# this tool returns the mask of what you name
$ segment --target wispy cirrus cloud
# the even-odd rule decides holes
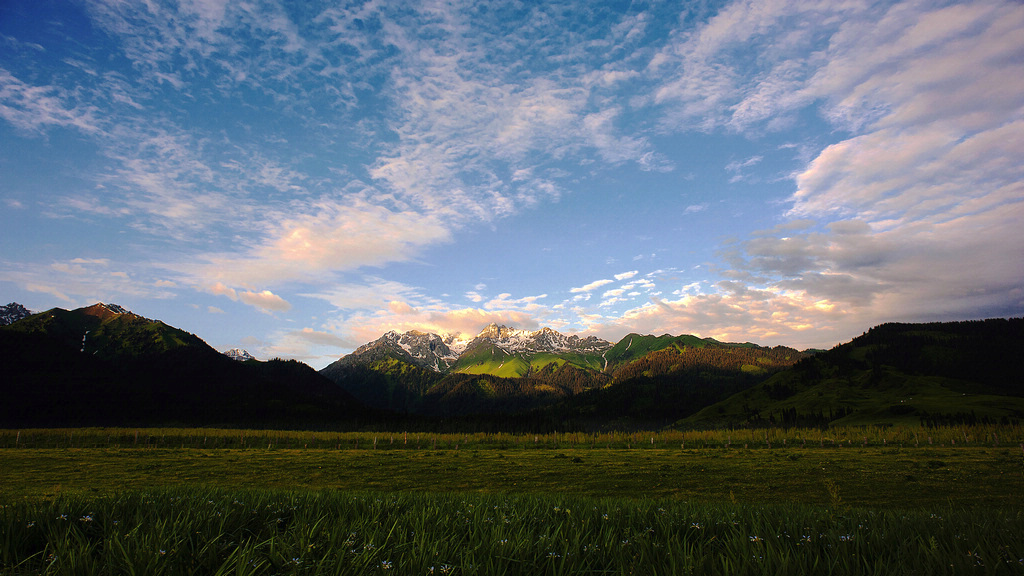
[[[558,31],[558,4],[530,7],[523,26],[510,33],[502,10],[485,11],[476,6],[423,7],[415,16],[418,26],[384,26],[392,44],[399,48],[404,66],[395,68],[392,77],[399,120],[393,127],[399,142],[383,152],[370,173],[390,191],[416,205],[460,223],[468,218],[490,220],[507,216],[539,202],[560,196],[565,190],[557,163],[571,157],[574,162],[601,160],[613,164],[634,163],[642,170],[671,170],[671,162],[655,150],[645,135],[630,135],[617,124],[624,108],[603,94],[636,71],[616,69],[644,29],[643,17],[628,18],[609,29],[586,30],[582,35],[593,46],[615,47],[606,68],[595,69],[591,54],[580,54],[582,47]],[[532,76],[522,76],[522,69],[547,61]]]
[[[447,242],[461,226],[503,218],[565,193],[566,172],[556,165],[574,156],[636,165],[642,169],[665,170],[671,164],[652,148],[646,136],[627,135],[619,124],[624,106],[609,100],[595,106],[594,94],[612,94],[622,82],[638,74],[622,64],[648,26],[643,14],[587,26],[587,46],[615,54],[595,67],[588,55],[559,34],[558,6],[530,7],[526,25],[510,36],[503,14],[465,7],[423,5],[409,11],[387,1],[312,10],[305,16],[273,3],[260,7],[212,1],[169,6],[97,1],[86,5],[94,22],[114,39],[131,66],[106,71],[86,54],[75,60],[84,102],[118,103],[119,115],[97,120],[98,129],[85,125],[88,115],[79,114],[80,130],[93,129],[109,164],[92,175],[101,191],[76,191],[62,204],[80,213],[119,218],[135,229],[177,244],[189,256],[167,267],[182,274],[182,283],[200,287],[223,281],[237,290],[263,289],[294,281],[306,282],[357,268],[411,260],[421,248]],[[320,139],[327,145],[345,131],[350,143],[386,131],[396,136],[393,143],[369,149],[365,175],[321,165],[314,176],[300,158],[287,158],[297,138]],[[207,123],[185,127],[178,118],[202,112],[187,102],[195,98],[245,131],[244,141],[228,123],[220,134],[206,129]],[[350,122],[357,87],[381,102],[382,112]],[[261,114],[280,114],[311,130],[304,134],[253,122]],[[212,235],[233,239],[234,251],[215,251],[194,241]],[[52,122],[71,122],[38,107],[30,116],[37,131]],[[539,74],[524,78],[521,69],[550,57],[556,64]],[[158,100],[172,104],[155,123],[149,105]],[[47,87],[24,87],[19,92],[46,95]],[[62,103],[61,111],[75,110],[65,93]],[[310,114],[322,105],[332,113]]]
[[[0,117],[20,130],[30,134],[41,135],[51,128],[71,128],[92,135],[101,132],[99,114],[99,109],[87,102],[81,102],[74,93],[60,86],[31,84],[20,79],[4,68],[0,68]]]
[[[170,299],[175,295],[165,278],[154,274],[147,266],[101,258],[76,258],[46,262],[18,263],[0,260],[0,272],[5,280],[21,284],[30,292],[48,294],[56,298],[66,305],[86,305],[115,298],[122,299]],[[59,277],[61,282],[54,282],[53,277]]]

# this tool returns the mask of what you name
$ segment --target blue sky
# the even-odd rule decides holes
[[[733,2],[413,2],[381,0],[342,2],[187,0],[173,2],[8,0],[0,5],[0,298],[38,310],[112,302],[195,333],[220,350],[243,346],[258,357],[298,358],[318,368],[390,329],[476,333],[489,322],[620,339],[629,332],[689,334],[770,345],[829,348],[885,321],[941,321],[1024,315],[1024,7],[1018,2],[737,1]]]

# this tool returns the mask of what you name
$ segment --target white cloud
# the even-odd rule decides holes
[[[226,297],[233,301],[239,301],[265,312],[284,312],[291,309],[291,304],[278,295],[268,290],[257,291],[245,290],[240,291],[230,287],[220,282],[216,282],[205,289],[212,294]]]
[[[397,212],[362,201],[351,201],[345,204],[321,200],[275,224],[267,223],[268,231],[260,244],[244,252],[212,254],[171,265],[196,284],[219,282],[234,286],[279,285],[298,280],[316,284],[335,277],[338,273],[414,259],[418,251],[430,245],[448,241],[451,232],[431,217],[411,212]]]
[[[105,258],[84,258],[80,257],[46,263],[14,263],[0,260],[0,275],[4,280],[23,287],[27,291],[52,295],[68,305],[83,306],[101,302],[147,299],[170,299],[176,295],[153,276],[153,271],[143,264],[131,264],[124,262],[115,262]]]
[[[504,293],[476,307],[464,307],[440,301],[423,295],[420,289],[379,279],[369,278],[363,283],[352,282],[337,286],[329,292],[306,295],[327,300],[337,307],[339,313],[324,324],[323,331],[337,335],[352,344],[351,348],[375,339],[391,329],[400,332],[415,330],[433,333],[475,335],[488,324],[495,323],[526,329],[539,329],[542,320],[549,316],[552,309],[539,303],[546,298],[547,294],[519,297]]]
[[[1006,265],[1024,253],[1024,240],[1014,224],[1024,209],[1024,169],[1018,159],[1024,147],[1024,46],[1018,41],[1024,25],[1024,7],[1012,2],[973,2],[939,6],[924,1],[883,5],[855,2],[756,3],[743,1],[730,4],[692,33],[682,34],[652,62],[652,69],[666,76],[655,97],[665,110],[665,124],[678,129],[731,129],[758,133],[815,101],[824,103],[823,114],[845,137],[821,149],[794,177],[796,188],[788,217],[803,219],[752,235],[737,251],[726,252],[734,268],[724,272],[737,280],[673,301],[658,301],[627,314],[617,325],[645,324],[659,329],[699,331],[706,335],[792,336],[797,343],[810,326],[814,333],[847,338],[880,321],[1018,315],[1024,310],[1012,291],[1024,283],[1024,268]],[[727,167],[738,177],[761,158],[755,156]],[[759,53],[756,61],[742,56],[739,47]]]
[[[279,311],[283,312],[290,309],[291,305],[281,297],[268,290],[264,290],[259,292],[244,291],[238,293],[238,299],[244,303],[265,311]]]
[[[615,280],[620,281],[632,278],[640,272],[637,270],[633,270],[631,271],[625,272],[614,275]]]
[[[575,287],[570,289],[570,293],[587,293],[591,292],[596,289],[614,282],[612,280],[604,279],[600,279],[580,287]]]

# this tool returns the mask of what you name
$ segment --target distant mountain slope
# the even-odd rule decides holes
[[[805,356],[789,348],[768,349],[751,344],[731,344],[689,336],[643,336],[631,334],[615,345],[594,337],[566,336],[548,328],[532,332],[491,324],[467,343],[456,359],[451,357],[458,348],[444,345],[439,336],[420,333],[399,334],[391,332],[320,371],[370,407],[421,414],[463,415],[486,413],[523,413],[544,409],[561,417],[655,418],[670,422],[760,381]],[[440,357],[446,359],[447,372],[438,369]]]
[[[490,324],[477,337],[470,341],[451,369],[455,372],[471,374],[487,374],[509,377],[523,377],[553,362],[559,364],[567,362],[586,368],[600,370],[604,367],[603,355],[613,344],[594,337],[581,338],[575,335],[566,336],[547,327],[534,332]]]
[[[750,425],[824,426],[830,424],[947,423],[1024,418],[1024,382],[1016,360],[1024,346],[1024,318],[966,322],[915,324],[882,324],[849,342],[804,360],[760,384],[716,404],[679,423],[683,426]]]
[[[774,374],[787,369],[809,355],[787,347],[768,348],[747,343],[741,344],[722,343],[711,339],[702,339],[692,336],[640,336],[633,334],[623,339],[608,354],[612,384],[575,394],[547,412],[555,421],[625,422],[629,421],[667,424],[757,384]]]
[[[0,392],[5,400],[0,406],[0,426],[53,425],[173,424],[270,426],[289,425],[318,425],[359,417],[363,408],[349,395],[302,363],[281,361],[239,363],[216,351],[196,336],[158,321],[146,319],[115,305],[101,304],[75,310],[52,309],[0,328],[0,352],[6,360]]]
[[[526,376],[550,363],[560,364],[566,362],[596,370],[602,369],[605,363],[601,356],[612,344],[594,337],[582,338],[574,335],[566,336],[548,328],[533,332],[490,324],[475,337],[468,340],[449,335],[444,336],[416,331],[401,333],[390,331],[374,341],[363,345],[321,371],[329,377],[342,367],[356,365],[369,365],[388,358],[442,374],[452,373],[485,374],[507,377]]]
[[[491,324],[470,340],[414,331],[403,333],[389,332],[324,368],[321,373],[369,406],[403,413],[444,414],[507,412],[547,405],[572,393],[607,381],[599,372],[605,363],[601,355],[612,345],[595,337],[566,336],[548,328],[532,332]]]
[[[158,321],[148,319],[126,310],[118,305],[99,303],[88,307],[70,311],[57,308],[25,318],[6,327],[10,331],[41,333],[88,354],[110,361],[127,360],[168,351],[179,347],[207,348],[206,343],[196,336]]]
[[[413,331],[400,334],[394,331],[389,331],[376,340],[359,347],[354,352],[341,358],[327,367],[325,375],[340,367],[354,365],[365,365],[387,359],[394,359],[408,364],[440,373],[447,372],[450,366],[458,357],[458,353],[448,345],[453,342],[451,338],[446,340],[439,335]]]
[[[437,372],[381,353],[374,356],[362,355],[360,361],[336,362],[321,370],[320,374],[337,385],[365,405],[373,408],[402,413],[420,413],[426,393],[445,376]]]

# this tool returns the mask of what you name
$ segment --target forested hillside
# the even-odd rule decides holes
[[[1024,318],[948,323],[912,324],[891,323],[877,326],[852,341],[798,362],[795,366],[742,393],[701,411],[680,425],[779,426],[826,426],[832,423],[889,423],[902,422],[934,424],[972,423],[982,421],[1006,421],[1024,417],[1024,380],[1015,361],[1024,347]]]

